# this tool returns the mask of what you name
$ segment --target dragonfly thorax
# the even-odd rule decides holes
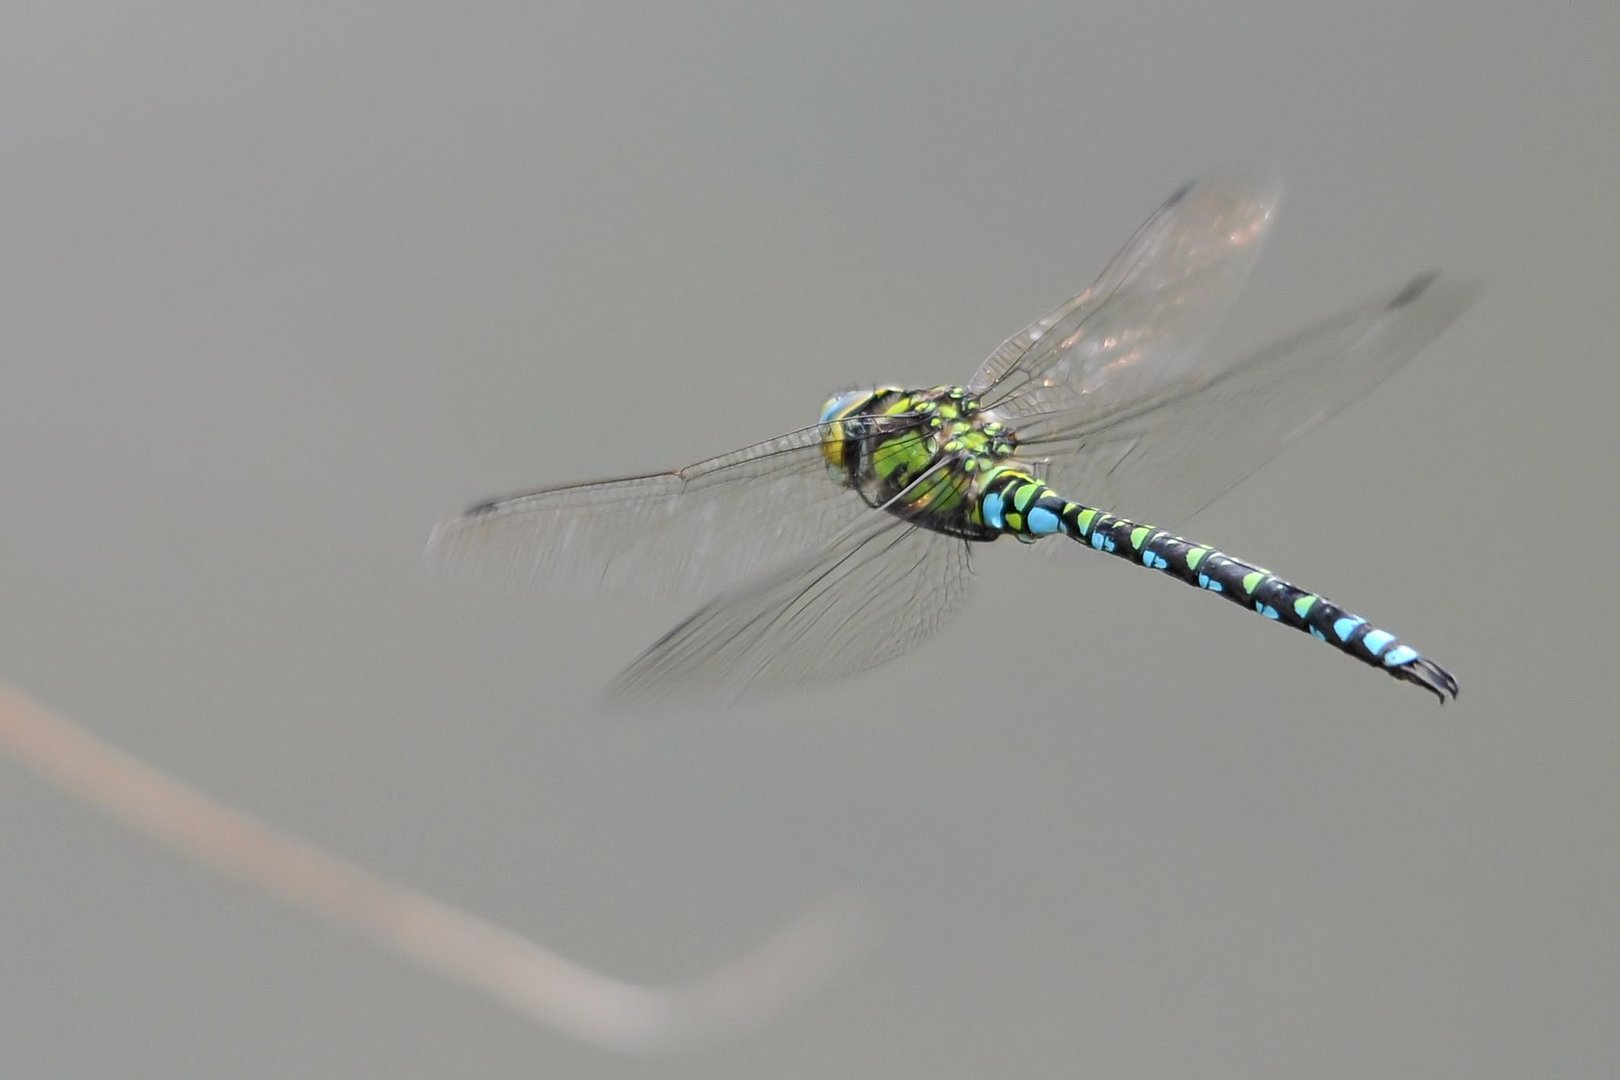
[[[870,506],[881,507],[936,531],[987,541],[1000,534],[979,521],[975,506],[983,480],[1009,459],[1017,444],[1011,431],[982,412],[980,403],[962,386],[943,386],[920,391],[890,387],[848,392],[829,399],[821,415],[826,425],[821,448],[830,474],[839,483],[854,489]]]

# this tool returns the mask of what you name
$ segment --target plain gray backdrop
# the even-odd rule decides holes
[[[8,1077],[1601,1077],[1620,1071],[1620,727],[1615,720],[1617,285],[1620,226],[1620,18],[1614,5],[1391,4],[703,5],[57,5],[12,4],[0,49],[0,674],[120,746],[262,817],[626,979],[673,980],[735,955],[825,891],[852,887],[882,915],[876,947],[818,996],[746,1036],[685,1056],[625,1059],[578,1044],[169,856],[9,764],[0,764],[0,1073]],[[1179,530],[1258,561],[1395,629],[1454,670],[1464,693],[1450,708],[1261,620],[1088,552],[991,551],[968,612],[902,662],[825,689],[736,708],[606,714],[599,688],[683,609],[495,595],[428,574],[421,551],[434,519],[491,493],[682,463],[812,421],[826,393],[860,381],[958,381],[1004,336],[1084,284],[1161,199],[1192,174],[1230,166],[1276,168],[1290,193],[1232,335],[1257,342],[1437,265],[1483,274],[1489,290],[1469,315],[1398,376]]]

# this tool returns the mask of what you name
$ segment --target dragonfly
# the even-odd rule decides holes
[[[437,526],[428,549],[449,566],[529,589],[562,587],[634,599],[696,597],[703,604],[643,652],[611,684],[617,695],[644,696],[679,690],[735,697],[761,689],[810,685],[871,668],[913,648],[960,608],[969,589],[973,546],[1009,537],[1028,544],[1060,536],[1239,605],[1447,701],[1459,686],[1449,671],[1385,629],[1255,564],[1115,510],[1176,522],[1197,512],[1398,369],[1468,308],[1473,287],[1435,271],[1254,351],[1221,361],[1212,351],[1276,217],[1281,185],[1263,176],[1197,179],[1177,191],[1142,225],[1092,285],[1003,342],[965,383],[922,388],[870,385],[833,395],[814,424],[680,469],[542,489],[481,503]],[[1385,456],[1378,447],[1341,434],[1334,439],[1375,463]],[[992,624],[982,634],[991,642],[1006,631]],[[1383,468],[1399,476],[1407,467],[1392,459]]]

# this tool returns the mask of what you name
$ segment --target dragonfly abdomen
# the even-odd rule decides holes
[[[1100,551],[1164,573],[1187,584],[1221,596],[1267,618],[1301,630],[1355,658],[1435,693],[1441,700],[1458,694],[1458,683],[1449,673],[1389,632],[1376,627],[1324,597],[1298,587],[1264,569],[1166,531],[1064,499],[1042,481],[1012,468],[996,473],[982,490],[978,510],[983,522],[1027,542],[1060,533]]]

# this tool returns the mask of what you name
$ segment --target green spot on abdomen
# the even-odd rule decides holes
[[[1263,571],[1253,571],[1242,578],[1242,584],[1246,593],[1252,595],[1255,590],[1258,586],[1267,576]]]
[[[1088,508],[1078,515],[1076,522],[1079,530],[1082,536],[1089,535],[1093,525],[1099,513],[1097,510]]]
[[[1301,618],[1305,618],[1313,607],[1319,598],[1314,595],[1308,595],[1296,599],[1293,606],[1297,616]]]
[[[1197,547],[1188,551],[1186,555],[1187,566],[1191,570],[1196,570],[1208,553],[1210,549],[1202,547]]]

